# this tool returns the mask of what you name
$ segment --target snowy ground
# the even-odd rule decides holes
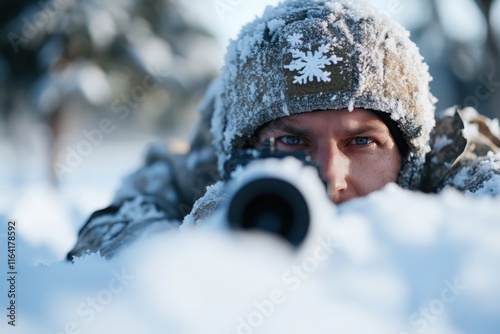
[[[89,215],[94,211],[108,206],[122,178],[142,165],[142,157],[148,143],[159,138],[137,135],[124,136],[125,128],[117,130],[115,136],[103,139],[102,143],[94,148],[90,154],[82,159],[81,163],[69,173],[62,175],[59,179],[59,188],[54,187],[49,180],[49,172],[47,129],[42,125],[31,120],[22,119],[13,133],[18,135],[10,140],[0,135],[0,155],[4,163],[0,164],[0,183],[2,191],[0,195],[0,216],[2,227],[0,235],[5,233],[4,225],[8,219],[14,219],[18,221],[19,242],[25,243],[28,248],[22,255],[24,260],[31,264],[48,263],[62,260],[75,241],[77,232]],[[74,147],[82,139],[81,128],[62,143],[62,152],[55,161],[65,161],[64,147],[68,145]]]
[[[158,235],[137,243],[120,256],[108,262],[96,255],[77,260],[73,265],[56,261],[46,265],[33,266],[33,260],[42,247],[33,242],[21,228],[18,236],[16,290],[16,327],[9,326],[7,286],[1,285],[0,301],[2,312],[1,333],[330,333],[500,333],[500,244],[500,199],[472,199],[449,190],[438,196],[422,195],[390,186],[381,191],[338,207],[317,204],[317,215],[304,245],[296,251],[271,235],[229,232],[220,221],[208,220],[203,227]],[[63,205],[48,197],[40,205]],[[56,235],[61,227],[44,225]],[[7,259],[6,248],[1,247],[0,259]],[[3,245],[7,228],[2,224]],[[20,226],[29,224],[20,218]],[[54,250],[44,243],[48,253]]]

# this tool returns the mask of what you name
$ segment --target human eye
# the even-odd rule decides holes
[[[278,141],[288,146],[296,146],[303,145],[305,144],[304,140],[300,137],[296,136],[282,136],[276,139],[278,140]]]
[[[357,137],[353,139],[352,138],[351,144],[358,146],[365,146],[370,144],[374,142],[374,139],[369,137]]]

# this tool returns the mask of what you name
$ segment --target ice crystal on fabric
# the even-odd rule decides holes
[[[328,57],[328,53],[333,50],[331,44],[323,44],[319,46],[317,51],[313,52],[310,50],[303,52],[297,49],[292,49],[292,55],[294,59],[290,64],[283,67],[291,71],[298,71],[300,75],[298,76],[294,76],[293,84],[305,84],[309,82],[313,82],[316,77],[318,82],[330,82],[331,80],[330,76],[332,72],[324,71],[324,69],[327,65],[336,64],[344,59],[333,54],[332,56]]]
[[[293,46],[299,46],[303,44],[302,37],[303,39],[303,34],[298,33],[294,33],[294,34],[289,36],[287,39],[288,42]]]

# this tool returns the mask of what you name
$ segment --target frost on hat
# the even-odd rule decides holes
[[[429,136],[434,124],[434,107],[435,99],[429,91],[429,83],[432,79],[416,45],[410,41],[408,32],[397,23],[380,14],[368,3],[350,0],[325,1],[303,0],[287,0],[274,7],[268,7],[264,15],[243,28],[238,38],[229,45],[217,95],[211,129],[218,156],[218,166],[220,171],[233,150],[241,147],[257,128],[268,122],[281,117],[318,110],[332,110],[361,108],[387,112],[398,125],[411,149],[405,159],[398,183],[405,188],[418,188],[420,181],[420,172],[429,148]]]

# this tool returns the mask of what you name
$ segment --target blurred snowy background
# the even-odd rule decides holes
[[[118,260],[109,264],[97,258],[84,259],[73,269],[64,264],[56,264],[47,269],[30,267],[38,263],[52,263],[62,260],[75,241],[77,231],[92,212],[108,205],[122,177],[140,167],[147,143],[168,138],[188,139],[197,118],[197,106],[208,84],[221,67],[228,38],[235,38],[241,26],[278,0],[35,0],[3,0],[0,6],[1,37],[0,51],[0,238],[5,237],[7,219],[18,220],[18,256],[26,273],[22,277],[24,333],[78,332],[69,328],[74,319],[89,319],[74,310],[89,296],[97,296],[113,277],[132,261]],[[474,267],[477,275],[471,278],[472,293],[462,300],[468,301],[440,311],[441,302],[433,305],[442,317],[431,314],[433,326],[427,333],[498,333],[500,329],[489,315],[500,314],[498,303],[500,276],[494,264],[498,263],[498,227],[490,223],[500,221],[498,212],[499,202],[488,199],[473,200],[451,193],[435,198],[390,189],[364,200],[356,201],[343,209],[347,216],[340,221],[352,221],[352,244],[364,246],[358,251],[346,247],[346,276],[331,276],[331,269],[339,264],[326,262],[327,274],[318,276],[319,285],[303,290],[287,308],[297,316],[305,310],[297,305],[315,306],[308,324],[321,320],[327,322],[333,311],[347,316],[338,318],[331,324],[344,329],[355,324],[362,327],[350,332],[419,333],[432,322],[419,314],[411,325],[406,319],[439,296],[439,292]],[[267,284],[287,270],[286,266],[301,260],[276,246],[274,241],[259,243],[259,253],[253,254],[253,241],[246,247],[235,247],[228,238],[220,241],[221,236],[195,235],[189,239],[169,240],[165,249],[150,250],[166,261],[166,269],[160,271],[158,263],[145,263],[143,268],[133,269],[140,283],[116,297],[124,303],[112,303],[111,311],[83,332],[104,333],[106,325],[119,323],[124,332],[156,332],[152,328],[191,333],[205,329],[205,333],[235,332],[239,325],[243,333],[253,333],[239,322],[237,315],[252,314],[236,294],[224,299],[225,305],[236,305],[236,311],[215,308],[205,313],[225,289],[242,291],[251,284],[246,297],[266,299],[273,290]],[[440,109],[455,105],[474,107],[487,116],[500,118],[500,0],[371,0],[374,5],[409,29],[430,67],[434,80],[432,87]],[[393,257],[395,253],[413,252],[417,242],[427,255],[411,269]],[[140,289],[143,284],[159,284],[146,277],[174,277],[168,289],[156,297]],[[392,225],[404,221],[413,226],[411,231],[433,211],[437,218],[429,222],[422,235],[407,233]],[[395,288],[374,286],[362,281],[345,284],[353,277],[371,276],[376,265],[385,270],[376,277],[381,285],[394,283]],[[208,249],[202,268],[182,267],[200,255],[193,248]],[[197,326],[189,322],[190,310],[196,302],[197,293],[202,296],[199,308],[192,312],[201,319]],[[266,327],[268,332],[298,331],[298,324],[290,322],[287,327]],[[226,327],[211,327],[222,313],[228,322]],[[384,206],[380,202],[398,197],[401,201]],[[223,261],[213,261],[220,254],[232,254]],[[175,300],[163,305],[160,298],[171,296]],[[131,310],[141,315],[123,321]],[[409,222],[406,209],[416,207]],[[364,298],[355,294],[366,284]],[[420,281],[421,273],[431,274],[427,281]],[[485,330],[469,330],[481,322]],[[479,315],[467,322],[467,312]],[[303,332],[317,328],[305,323]],[[437,227],[443,219],[449,224],[441,229]],[[277,255],[267,259],[266,252],[272,250]],[[185,289],[175,290],[187,278]],[[43,322],[48,328],[33,330]],[[77,286],[78,294],[67,294]],[[144,329],[145,322],[152,326],[149,331]],[[360,313],[362,321],[351,318]],[[39,307],[30,304],[35,297]],[[393,245],[396,252],[386,252]],[[137,304],[149,306],[139,310]],[[324,296],[336,296],[335,301]]]

